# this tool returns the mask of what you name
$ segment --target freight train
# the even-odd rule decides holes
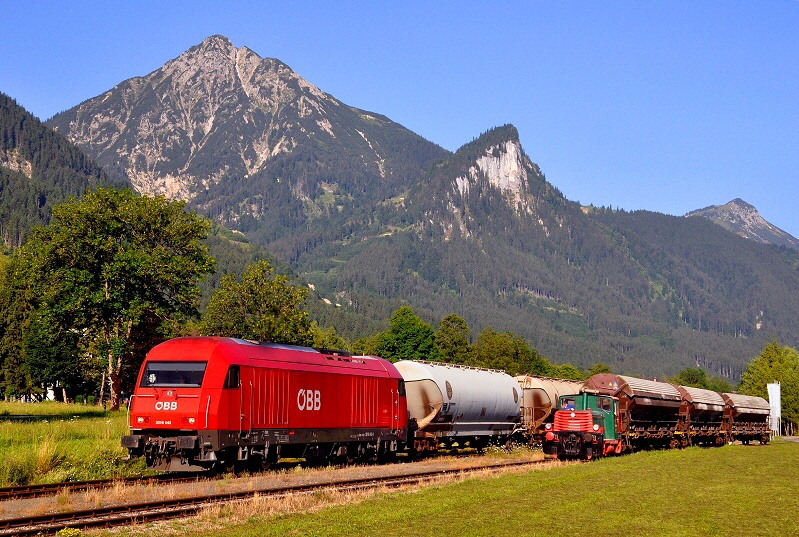
[[[131,457],[144,456],[150,468],[168,471],[199,471],[217,468],[265,468],[281,458],[300,458],[318,464],[387,459],[402,453],[414,455],[454,446],[482,449],[490,443],[505,443],[520,430],[520,401],[525,399],[542,406],[542,399],[557,401],[557,395],[546,397],[536,393],[533,378],[525,389],[505,372],[445,364],[404,361],[394,364],[375,356],[352,356],[344,352],[218,337],[191,337],[172,339],[153,348],[144,360],[129,407],[130,434],[121,438]],[[540,422],[542,411],[537,407],[528,413]]]
[[[172,339],[153,348],[143,362],[129,406],[130,434],[121,438],[131,457],[144,457],[150,468],[168,471],[201,471],[215,469],[264,469],[281,458],[302,458],[312,464],[386,460],[401,454],[414,456],[444,449],[468,447],[481,450],[490,444],[542,442],[555,456],[589,456],[622,451],[636,442],[642,414],[655,412],[668,421],[658,405],[624,399],[625,388],[610,390],[601,374],[583,382],[531,376],[512,377],[501,371],[430,362],[402,361],[393,364],[376,356],[352,356],[345,352],[218,337],[189,337]],[[751,418],[752,428],[739,430],[738,438],[763,440],[760,409],[735,394],[723,394],[726,398],[720,419],[717,407],[687,413],[695,430],[718,425],[742,427]],[[594,429],[600,412],[607,412],[600,429]],[[683,428],[686,421],[678,416],[673,422]],[[599,393],[605,411],[594,402]],[[696,409],[705,404],[697,394]],[[573,410],[557,406],[577,403]],[[664,407],[674,408],[671,398]],[[574,418],[584,420],[575,427]]]
[[[545,426],[543,450],[546,455],[561,458],[593,459],[610,454],[619,454],[639,449],[686,447],[690,445],[718,446],[732,441],[769,443],[770,437],[770,404],[762,398],[730,393],[723,393],[612,374],[597,374],[588,379],[576,394],[561,396],[552,421]]]

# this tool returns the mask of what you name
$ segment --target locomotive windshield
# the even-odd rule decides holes
[[[141,387],[177,387],[181,386],[190,387],[200,387],[202,383],[207,362],[180,362],[150,361],[145,364],[145,369],[141,383]]]

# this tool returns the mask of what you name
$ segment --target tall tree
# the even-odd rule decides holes
[[[445,361],[452,363],[461,364],[469,361],[470,349],[470,344],[468,338],[470,331],[467,323],[463,318],[455,314],[449,314],[440,321],[439,330],[435,332],[434,337],[435,345],[441,353]]]
[[[687,368],[682,370],[676,375],[668,380],[672,383],[683,386],[694,387],[704,389],[708,389],[708,379],[707,374],[702,368]]]
[[[307,289],[291,286],[285,276],[275,274],[272,266],[266,259],[249,264],[238,282],[235,274],[228,274],[223,277],[220,288],[213,295],[200,324],[200,332],[206,335],[224,336],[255,340],[298,345],[313,345],[314,336],[308,314],[302,307],[307,294]]]
[[[431,326],[416,315],[411,308],[404,306],[394,312],[390,320],[390,329],[377,335],[376,353],[382,357],[391,361],[412,360],[441,361],[441,355],[434,343],[434,332]]]
[[[92,340],[104,363],[111,384],[110,400],[112,409],[118,409],[122,375],[126,365],[132,359],[137,329],[143,322],[156,318],[160,323],[195,314],[198,295],[197,279],[212,271],[214,262],[200,242],[208,234],[209,221],[184,210],[185,203],[158,197],[137,196],[133,191],[98,188],[80,200],[73,198],[53,209],[53,218],[48,226],[35,229],[25,246],[19,250],[19,260],[27,271],[27,284],[35,292],[37,309],[48,312],[41,316],[40,334],[50,338],[56,330],[75,330]]]
[[[767,383],[780,382],[781,388],[782,417],[799,425],[799,353],[796,349],[780,345],[774,338],[770,343],[766,344],[760,355],[752,360],[743,373],[741,382],[738,388],[739,393],[768,398]]]
[[[0,382],[4,395],[13,397],[28,395],[40,395],[41,389],[32,380],[25,365],[23,343],[29,330],[33,294],[25,285],[20,264],[15,258],[5,260],[0,267]]]

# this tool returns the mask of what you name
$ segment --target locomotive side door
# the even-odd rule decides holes
[[[231,431],[237,431],[239,436],[243,438],[248,436],[250,431],[250,419],[251,387],[252,381],[251,377],[252,373],[251,368],[243,368],[238,365],[231,365],[228,370],[224,386],[224,391],[227,395],[228,407],[228,429]]]
[[[240,438],[248,438],[252,431],[252,426],[251,417],[253,409],[253,367],[241,367],[241,384],[239,390],[240,394],[239,405],[239,410],[240,418],[238,428]]]

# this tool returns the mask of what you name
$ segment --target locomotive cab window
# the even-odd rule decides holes
[[[228,370],[223,388],[226,389],[237,389],[240,385],[240,366],[236,365],[231,365]]]
[[[141,383],[141,387],[200,387],[202,383],[207,362],[178,362],[152,361],[146,363],[144,372]]]

